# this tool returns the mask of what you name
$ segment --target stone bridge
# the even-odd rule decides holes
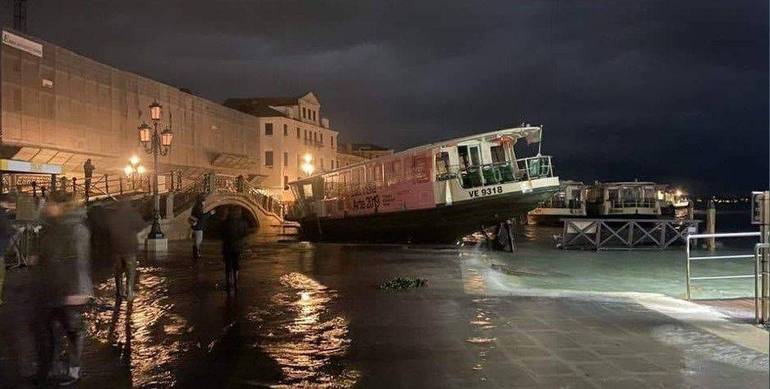
[[[244,216],[256,230],[256,236],[258,240],[273,241],[292,239],[296,236],[299,230],[299,224],[284,221],[285,207],[280,200],[236,177],[220,175],[208,174],[193,182],[185,188],[175,192],[166,193],[161,200],[165,205],[163,214],[162,228],[168,239],[173,240],[188,239],[190,231],[189,218],[196,198],[203,196],[205,203],[204,209],[207,213],[212,210],[221,214],[223,209],[240,208]],[[211,224],[212,228],[216,228],[218,224],[218,218],[214,217]]]

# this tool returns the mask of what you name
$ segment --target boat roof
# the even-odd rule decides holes
[[[599,183],[600,186],[640,186],[657,185],[661,185],[659,184],[654,182],[638,181],[625,181],[621,182],[607,182]]]
[[[489,138],[495,136],[511,136],[517,139],[523,138],[534,135],[538,135],[538,141],[541,136],[542,130],[542,126],[530,126],[526,126],[500,129],[483,133],[448,139],[446,140],[418,146],[410,148],[390,154],[348,165],[328,171],[315,174],[308,177],[296,180],[288,183],[290,185],[294,183],[306,181],[322,176],[368,164],[379,160],[383,160],[391,158],[396,155],[408,153],[438,147],[444,147],[453,146],[463,142],[483,138]]]

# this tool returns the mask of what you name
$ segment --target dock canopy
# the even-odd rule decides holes
[[[5,159],[0,159],[0,171],[5,172],[23,173],[46,174],[54,174],[58,175],[63,173],[63,169],[61,165],[54,164],[36,163],[24,161]]]

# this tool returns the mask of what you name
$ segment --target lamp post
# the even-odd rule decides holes
[[[169,153],[173,138],[173,133],[171,129],[171,120],[169,120],[169,126],[161,131],[159,129],[161,117],[162,107],[156,100],[149,106],[151,119],[153,126],[152,128],[144,121],[138,128],[139,140],[146,152],[153,155],[154,170],[153,175],[153,184],[152,188],[154,200],[153,211],[153,222],[151,230],[148,236],[148,240],[158,240],[165,239],[160,226],[160,200],[158,184],[159,168],[159,156],[164,156]]]

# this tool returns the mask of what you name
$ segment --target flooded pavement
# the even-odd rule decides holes
[[[574,285],[573,291],[591,287],[581,279],[601,278],[587,269],[567,268],[559,261],[545,261],[538,256],[562,253],[556,250],[546,252],[523,244],[515,255],[449,247],[302,244],[252,246],[243,262],[238,297],[227,298],[222,288],[224,269],[215,243],[204,246],[204,258],[196,264],[189,259],[188,244],[172,244],[170,257],[162,261],[141,260],[138,293],[133,304],[114,305],[114,288],[105,265],[97,269],[97,302],[88,314],[88,338],[79,387],[349,387],[563,387],[567,388],[620,387],[768,387],[768,352],[711,332],[703,323],[711,321],[732,332],[750,331],[754,327],[722,321],[705,310],[696,318],[673,299],[564,294],[559,286]],[[34,345],[29,328],[34,316],[33,268],[10,271],[6,291],[7,303],[0,307],[0,387],[33,387]],[[380,290],[378,284],[396,277],[427,278],[427,287],[403,290]],[[621,274],[626,259],[618,259],[609,274]],[[539,282],[549,288],[531,288]]]

